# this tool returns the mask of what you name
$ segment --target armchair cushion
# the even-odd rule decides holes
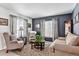
[[[60,50],[61,51],[70,53],[79,55],[79,46],[73,46],[62,44],[55,44],[54,47],[56,50]]]
[[[8,50],[11,50],[20,48],[18,43],[9,43],[9,45],[7,47]]]
[[[10,35],[10,40],[13,41],[17,41],[17,39],[15,35]]]
[[[65,44],[65,40],[57,39],[49,46],[49,47],[51,51],[55,51],[52,49],[55,49],[55,45],[57,44],[61,44],[61,45]]]
[[[17,41],[10,41],[10,43],[17,43]]]

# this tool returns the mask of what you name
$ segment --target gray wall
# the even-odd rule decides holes
[[[32,24],[33,27],[32,27],[32,30],[37,31],[38,29],[35,28],[35,25],[39,23],[40,24],[41,20],[45,19],[45,20],[52,20],[52,18],[57,18],[58,19],[58,34],[59,36],[65,36],[65,28],[64,28],[64,21],[67,20],[67,18],[69,18],[69,17],[71,18],[72,17],[72,14],[63,14],[64,15],[48,16],[49,17],[35,18],[33,19]],[[40,30],[40,29],[39,30]]]
[[[65,30],[64,21],[68,20],[67,19],[72,17],[72,14],[67,14],[59,16],[58,17],[58,34],[60,37],[64,37],[65,35]]]
[[[38,30],[35,26],[36,24],[40,24],[41,25],[42,20],[45,20],[43,19],[48,20],[52,20],[52,18],[50,17],[48,18],[37,18],[33,19],[32,24],[32,30],[35,31],[41,31],[41,26]]]
[[[77,13],[78,15],[79,11],[79,2],[75,7],[73,13],[73,21],[74,25],[73,26],[73,31],[74,33],[79,35],[79,23],[75,23],[75,17]]]

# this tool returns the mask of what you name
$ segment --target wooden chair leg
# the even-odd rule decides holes
[[[53,48],[53,53],[55,53],[55,48]]]
[[[8,53],[8,50],[6,50],[6,53]]]

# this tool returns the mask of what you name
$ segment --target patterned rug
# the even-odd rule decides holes
[[[33,49],[31,49],[31,45],[29,44],[30,43],[26,44],[22,50],[23,51],[19,51],[17,50],[12,52],[14,52],[19,55],[22,56],[53,56],[54,54],[55,53],[51,52],[49,46],[51,44],[47,44],[47,46],[45,43],[45,47],[41,52],[40,50],[35,48]]]

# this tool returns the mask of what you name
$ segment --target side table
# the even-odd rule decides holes
[[[31,49],[36,48],[36,49],[40,49],[40,50],[44,49],[45,45],[45,42],[44,41],[40,42],[35,42],[35,40],[33,40],[29,43],[31,44]]]
[[[24,41],[24,45],[28,44],[27,43],[27,37],[21,37],[17,39],[19,40],[23,40]]]

